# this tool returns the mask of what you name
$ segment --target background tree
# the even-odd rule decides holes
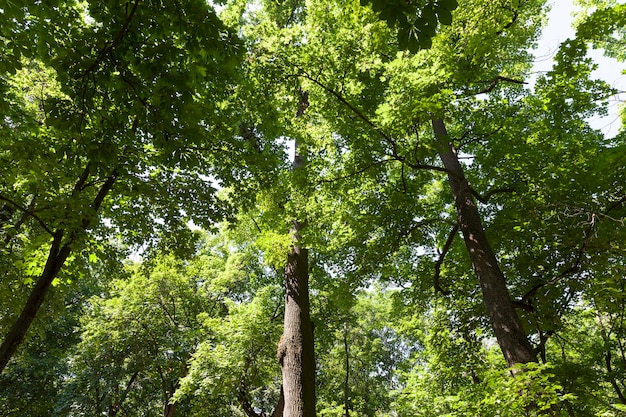
[[[279,416],[283,412],[280,405],[281,389],[280,367],[276,359],[276,349],[282,330],[282,313],[284,308],[282,275],[264,261],[266,255],[255,243],[253,238],[259,235],[255,224],[248,216],[243,216],[238,227],[221,238],[220,250],[225,257],[219,262],[209,263],[216,275],[209,287],[224,293],[223,301],[227,315],[222,319],[201,314],[203,337],[191,361],[188,375],[182,380],[181,387],[176,395],[177,401],[186,402],[192,405],[189,415],[204,415],[208,412],[217,416]],[[281,265],[285,260],[280,256]]]
[[[14,324],[2,331],[4,340],[0,352],[0,368],[4,368],[23,338],[51,285],[68,260],[91,238],[120,235],[132,242],[147,241],[159,223],[172,232],[185,230],[184,224],[190,219],[207,226],[215,219],[225,214],[224,204],[215,198],[213,184],[207,178],[218,173],[216,154],[229,154],[234,162],[252,148],[236,133],[237,118],[226,103],[239,54],[236,39],[204,2],[190,1],[166,8],[148,3],[114,1],[107,3],[64,3],[62,7],[42,8],[18,2],[8,8],[2,19],[18,19],[5,29],[18,40],[25,35],[35,43],[32,48],[16,43],[5,63],[9,76],[3,75],[10,109],[4,119],[2,149],[3,180],[0,190],[3,208],[4,243],[15,256],[7,268],[14,287],[16,282],[33,280],[34,286],[24,289],[29,295],[21,306],[16,305],[2,317]],[[240,178],[240,166],[228,165],[226,179]],[[33,79],[28,88],[16,89],[25,76]],[[14,268],[26,259],[31,260],[27,270]],[[16,60],[23,55],[28,59],[23,65]],[[152,213],[138,217],[137,212]]]
[[[41,416],[62,415],[59,410],[66,387],[70,367],[68,359],[72,354],[81,337],[81,318],[88,310],[87,299],[94,295],[107,293],[106,281],[124,274],[116,251],[106,247],[92,248],[91,261],[82,269],[75,269],[71,271],[74,276],[81,276],[78,280],[61,288],[56,288],[55,296],[50,299],[43,311],[48,320],[36,321],[32,327],[31,334],[20,351],[14,358],[13,363],[0,377],[0,413],[7,416],[20,415]]]
[[[213,294],[207,291],[212,271],[208,269],[201,271],[197,265],[204,258],[200,254],[192,263],[185,265],[171,255],[158,255],[153,264],[135,268],[130,277],[112,282],[110,292],[106,297],[96,296],[90,300],[88,313],[82,319],[82,338],[72,358],[61,410],[65,412],[116,415],[128,414],[130,409],[136,415],[148,413],[173,416],[177,407],[185,411],[185,404],[173,404],[171,400],[179,384],[179,380],[186,374],[191,356],[201,339],[199,317],[203,313],[220,317],[225,309],[221,304],[221,294]]]

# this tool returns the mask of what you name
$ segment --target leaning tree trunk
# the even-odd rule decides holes
[[[39,310],[52,283],[65,262],[71,250],[69,244],[61,245],[63,237],[63,231],[57,231],[52,242],[47,261],[43,271],[36,284],[32,289],[26,302],[18,318],[14,323],[0,346],[0,373],[2,373],[9,361],[15,353],[22,342],[36,315]]]
[[[91,222],[90,218],[84,218],[81,223],[81,228],[68,234],[62,229],[58,229],[54,234],[46,263],[43,270],[31,292],[19,316],[5,337],[0,346],[0,374],[2,373],[24,339],[39,310],[40,309],[53,282],[60,272],[72,250],[72,246],[88,228]],[[97,213],[104,199],[111,190],[117,178],[117,172],[115,169],[100,188],[91,205],[93,211]],[[90,174],[89,163],[74,186],[74,196],[83,188]]]
[[[433,129],[438,145],[440,158],[448,174],[449,183],[454,197],[460,227],[473,268],[481,288],[485,307],[499,345],[509,366],[537,361],[535,353],[522,326],[509,293],[504,276],[500,268],[496,257],[491,248],[482,225],[482,220],[473,198],[471,189],[465,176],[455,148],[449,137],[444,123],[441,118],[433,118],[432,123]]]

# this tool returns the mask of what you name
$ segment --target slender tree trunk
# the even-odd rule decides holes
[[[282,385],[281,387],[279,399],[279,400],[274,411],[271,416],[272,417],[283,417],[284,407],[284,402],[285,404],[284,397],[284,393]]]
[[[614,374],[612,366],[612,356],[609,336],[606,331],[600,314],[597,314],[597,319],[599,326],[600,334],[604,342],[605,356],[604,355],[606,369],[608,378],[610,383],[614,390],[621,404],[626,404],[626,397],[622,391]]]
[[[164,417],[172,417],[175,415],[176,407],[176,403],[167,403],[164,408]]]
[[[172,417],[175,415],[177,407],[177,403],[171,403],[170,401],[179,386],[179,382],[173,383],[170,381],[169,385],[169,389],[164,389],[164,398],[163,417]],[[162,378],[165,385],[165,381],[163,377]]]
[[[443,120],[439,118],[433,118],[432,125],[439,149],[439,156],[448,173],[449,182],[455,201],[459,223],[473,268],[481,288],[484,302],[490,322],[500,347],[509,366],[537,361],[535,353],[522,326],[509,293],[504,276],[500,268],[496,257],[491,248],[482,225],[482,221],[456,151],[449,137]]]
[[[345,364],[344,393],[344,417],[350,417],[350,390],[349,386],[350,376],[350,356],[348,336],[348,327],[347,323],[344,323],[344,336],[343,340],[344,344]]]

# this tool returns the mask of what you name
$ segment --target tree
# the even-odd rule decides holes
[[[25,333],[29,320],[17,320],[22,305],[40,306],[59,320],[35,323],[0,380],[0,397],[8,401],[3,411],[37,415],[55,403],[57,414],[171,414],[255,417],[294,415],[617,415],[624,410],[624,219],[626,215],[624,133],[607,139],[584,120],[603,111],[614,90],[591,77],[595,64],[586,56],[588,45],[604,45],[613,56],[621,57],[621,5],[596,0],[578,25],[578,37],[561,44],[552,69],[527,85],[532,57],[528,49],[539,34],[544,4],[540,1],[452,2],[403,2],[396,10],[344,0],[265,2],[252,7],[245,1],[232,1],[222,10],[225,27],[206,5],[191,0],[161,9],[141,2],[60,4],[39,7],[13,2],[0,12],[0,38],[12,39],[2,57],[0,149],[0,267],[4,274],[0,331],[4,336],[15,323]],[[123,245],[146,245],[144,261],[108,286],[103,280],[121,255],[104,256],[106,245]],[[237,209],[220,236],[200,244],[187,222],[207,228]],[[26,403],[11,400],[27,385],[47,398]],[[41,354],[61,335],[69,336],[42,360]],[[296,159],[284,157],[294,141]],[[69,292],[82,300],[64,305]],[[225,43],[237,50],[220,55]],[[45,290],[31,292],[38,280]]]
[[[69,360],[81,338],[81,319],[88,311],[88,299],[97,294],[101,296],[108,293],[108,282],[125,275],[122,259],[127,256],[126,252],[115,246],[100,242],[89,245],[86,249],[90,255],[88,263],[71,267],[66,270],[73,282],[55,286],[42,310],[47,320],[37,320],[31,327],[29,336],[12,360],[11,364],[0,377],[0,414],[5,415],[23,415],[42,416],[59,415],[71,366]]]
[[[203,1],[190,1],[164,9],[151,3],[112,1],[104,4],[72,2],[47,8],[14,1],[2,16],[11,22],[1,36],[16,36],[17,42],[25,36],[35,42],[31,49],[16,42],[4,64],[9,75],[2,78],[10,106],[4,113],[2,155],[4,170],[0,193],[3,206],[4,243],[14,258],[6,267],[12,283],[34,281],[22,308],[16,306],[2,318],[14,320],[9,330],[3,330],[4,339],[0,349],[0,369],[4,369],[24,337],[51,286],[68,261],[90,238],[122,235],[131,243],[149,240],[156,223],[172,231],[183,231],[189,218],[205,226],[225,214],[224,203],[215,198],[215,189],[206,176],[224,174],[223,180],[240,178],[241,167],[220,165],[217,154],[229,154],[235,162],[251,149],[242,137],[232,134],[238,123],[226,101],[238,58],[238,41]],[[13,268],[28,258],[28,270]],[[17,89],[24,78],[30,78],[25,89]],[[151,213],[138,218],[137,212]]]
[[[481,55],[478,38],[490,33],[496,43],[489,46],[490,53],[497,57],[501,53],[511,59],[518,55],[520,60],[525,52],[514,51],[514,43],[522,38],[535,36],[534,6],[526,4],[510,13],[502,4],[487,6],[491,12],[502,18],[478,22],[474,20],[476,15],[469,7],[460,14],[457,23],[440,34],[441,50],[414,55],[400,55],[395,59],[384,59],[390,47],[383,42],[385,32],[371,18],[354,7],[337,14],[335,20],[328,21],[327,6],[307,9],[307,48],[312,52],[302,53],[296,49],[293,56],[286,58],[286,65],[291,67],[294,74],[306,80],[311,89],[336,101],[326,106],[330,101],[321,97],[320,111],[328,115],[332,131],[347,138],[363,135],[373,134],[379,137],[380,145],[371,146],[376,153],[370,155],[353,153],[357,166],[383,166],[382,155],[408,169],[442,171],[448,173],[459,219],[458,226],[465,236],[471,260],[484,291],[484,298],[492,325],[510,365],[535,361],[535,355],[517,316],[504,281],[483,231],[481,219],[473,200],[472,190],[465,183],[465,174],[456,157],[456,151],[441,119],[444,111],[448,111],[445,103],[451,92],[463,88],[475,89],[482,77],[497,83],[502,76],[494,71],[487,58]],[[422,126],[428,114],[432,114],[434,134],[430,143],[426,142],[420,156],[411,149],[413,140],[401,149],[398,136],[402,137],[414,129],[426,132]],[[459,62],[449,48],[465,48],[456,31],[468,25],[479,25],[475,32],[476,38],[470,58]],[[422,98],[421,106],[416,102],[406,115],[397,106],[400,95],[394,96],[394,87],[405,88],[408,81],[420,84],[420,89],[411,89],[413,101]],[[363,89],[372,88],[377,84],[388,91],[382,104],[370,101],[368,97],[380,95],[369,91],[366,95]],[[353,73],[355,88],[347,89],[346,77],[337,79],[327,68],[338,68],[344,74]],[[325,29],[330,25],[351,28],[345,34],[346,38],[339,40],[336,33]],[[364,52],[351,62],[342,61],[345,48]],[[432,158],[431,149],[441,155],[442,165],[424,164],[420,160]],[[368,31],[374,34],[372,41],[360,46],[356,46]],[[330,115],[336,112],[347,113],[345,119],[331,120]],[[389,81],[380,83],[378,74],[384,73],[387,65]],[[363,141],[347,144],[352,148],[370,147]],[[369,76],[362,70],[371,67],[368,85],[363,78]],[[377,111],[379,117],[375,120],[365,113]],[[372,66],[372,54],[381,57]],[[383,114],[386,110],[392,108],[395,116]],[[434,67],[440,70],[440,74],[429,74]],[[509,34],[505,41],[501,35],[504,30]],[[468,96],[479,91],[467,92]],[[337,110],[337,104],[344,109]],[[521,65],[513,61],[511,65]]]
[[[509,366],[537,361],[536,354],[528,338],[527,315],[520,319],[516,307],[533,310],[535,321],[558,315],[570,307],[573,299],[565,294],[557,300],[539,297],[537,293],[573,285],[582,269],[591,230],[582,231],[575,221],[567,229],[560,223],[544,222],[548,209],[561,213],[593,202],[599,211],[621,201],[607,194],[596,201],[595,189],[606,189],[606,176],[597,183],[575,181],[597,162],[591,155],[605,155],[606,143],[580,121],[582,116],[598,112],[611,91],[603,84],[589,79],[591,64],[581,51],[564,45],[555,70],[540,80],[535,93],[522,88],[531,60],[526,48],[538,34],[541,3],[508,4],[504,3],[462,5],[455,13],[454,24],[441,30],[431,49],[414,54],[399,53],[389,38],[390,31],[353,3],[338,5],[331,2],[309,5],[297,35],[273,48],[264,45],[273,56],[281,58],[288,79],[299,77],[310,96],[309,112],[316,114],[315,140],[310,143],[312,171],[322,173],[321,178],[310,180],[328,195],[310,218],[335,211],[328,222],[346,222],[344,234],[330,233],[348,241],[374,271],[385,263],[382,252],[393,258],[403,245],[432,253],[435,286],[444,293],[441,283],[443,262],[452,262],[450,249],[459,230],[463,234],[466,248],[464,258],[472,263],[482,294],[486,314]],[[555,233],[554,251],[540,245],[532,247],[543,254],[543,265],[523,258],[524,244],[539,245],[538,241],[514,242],[502,256],[519,256],[521,264],[505,263],[517,301],[512,298],[493,241],[506,245],[489,227],[505,220],[514,233],[524,200],[534,207],[535,233],[550,224],[549,233]],[[553,206],[549,194],[564,196],[563,205]],[[527,268],[531,274],[521,278],[513,273],[513,268]],[[460,151],[473,161],[469,164],[461,164]],[[449,188],[442,188],[441,177],[448,176]],[[538,339],[551,330],[537,329]],[[556,142],[538,141],[542,135]],[[571,101],[576,106],[567,110],[565,104]],[[548,277],[541,275],[543,270],[552,270]],[[566,170],[562,164],[565,157],[569,162]],[[336,211],[345,211],[338,221]],[[547,114],[553,125],[545,124]]]
[[[296,1],[279,8],[272,2],[264,3],[257,14],[246,15],[245,2],[234,4],[232,14],[236,19],[245,18],[244,34],[250,43],[250,55],[247,68],[250,77],[259,81],[257,88],[275,95],[267,100],[279,109],[281,135],[294,143],[294,155],[290,170],[277,174],[283,178],[273,180],[272,188],[280,188],[271,192],[278,196],[278,201],[274,201],[270,209],[280,218],[275,224],[275,233],[284,237],[288,234],[289,246],[285,248],[284,285],[285,295],[284,318],[284,331],[277,348],[277,358],[282,370],[282,391],[284,399],[282,414],[287,417],[306,416],[315,416],[315,362],[313,326],[310,315],[309,282],[309,254],[301,234],[307,223],[306,201],[310,198],[307,171],[306,133],[300,128],[307,123],[305,115],[308,104],[308,93],[294,84],[284,85],[262,74],[280,74],[280,69],[267,59],[264,49],[257,52],[257,33],[266,32],[272,40],[263,38],[262,43],[277,41],[288,41],[292,31],[297,31],[304,5]],[[254,27],[258,18],[266,19],[259,28]]]
[[[404,311],[398,307],[398,292],[394,290],[385,290],[379,287],[358,291],[352,297],[344,291],[338,290],[317,295],[316,303],[319,307],[313,311],[320,325],[316,326],[319,392],[318,409],[321,416],[385,416],[392,415],[397,394],[403,387],[402,373],[410,369],[409,360],[422,346],[420,341],[410,336],[402,327]]]
[[[202,311],[219,317],[224,309],[217,295],[206,293],[205,284],[207,270],[198,275],[196,263],[183,266],[183,262],[170,255],[159,255],[153,264],[132,268],[131,276],[113,281],[110,286],[111,290],[107,297],[95,296],[90,299],[88,312],[81,320],[81,340],[71,358],[63,401],[59,408],[65,413],[102,414],[110,416],[128,414],[131,409],[134,416],[143,413],[161,414],[165,417],[173,416],[177,408],[186,409],[185,404],[172,403],[172,398],[179,384],[179,380],[187,373],[190,359],[201,337],[198,319]]]
[[[264,263],[264,254],[253,241],[258,232],[249,217],[243,215],[235,229],[224,232],[217,240],[218,246],[209,245],[206,249],[219,255],[218,259],[206,263],[202,270],[210,270],[214,278],[206,284],[213,291],[222,295],[226,313],[223,319],[201,314],[203,336],[191,361],[188,374],[181,382],[181,386],[176,395],[176,402],[192,404],[188,414],[201,416],[207,413],[217,416],[282,416],[280,367],[276,359],[276,347],[282,331],[281,319],[284,306],[282,275]]]
[[[250,396],[250,391],[263,388],[258,382],[268,383],[267,374],[276,374],[274,345],[279,335],[277,323],[270,320],[279,304],[279,292],[267,283],[267,278],[255,266],[255,252],[237,246],[222,233],[197,239],[195,252],[182,259],[164,252],[165,246],[152,254],[140,264],[127,265],[127,275],[109,282],[110,289],[89,299],[81,325],[81,339],[68,359],[68,370],[61,385],[57,407],[59,415],[104,414],[108,416],[158,414],[165,416],[183,415],[232,415],[234,406],[242,411],[255,406],[262,397]]]
[[[277,356],[282,369],[284,401],[284,409],[283,414],[287,417],[312,417],[316,416],[315,377],[314,329],[311,319],[309,293],[309,272],[308,249],[303,246],[301,234],[306,221],[302,213],[296,213],[291,231],[293,241],[288,253],[285,269],[285,294],[284,331],[278,346]],[[298,195],[305,190],[307,178],[306,171],[306,153],[301,139],[296,138],[294,148],[294,158],[292,168],[294,188],[292,198],[309,197]],[[308,92],[299,89],[300,101],[295,117],[302,117],[308,106]]]

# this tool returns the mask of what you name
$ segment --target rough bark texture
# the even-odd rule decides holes
[[[288,255],[288,261],[285,273],[285,287],[286,291],[284,325],[284,332],[279,345],[279,360],[281,364],[284,396],[284,405],[283,416],[288,417],[315,417],[315,366],[313,332],[310,315],[308,284],[308,251],[295,243]]]
[[[532,362],[536,362],[537,358],[518,317],[496,257],[491,248],[482,225],[482,220],[472,195],[471,189],[468,183],[454,147],[449,137],[443,120],[435,117],[432,121],[433,129],[439,145],[439,156],[448,173],[449,182],[455,201],[459,224],[470,259],[481,288],[484,302],[490,321],[499,345],[509,366]]]

